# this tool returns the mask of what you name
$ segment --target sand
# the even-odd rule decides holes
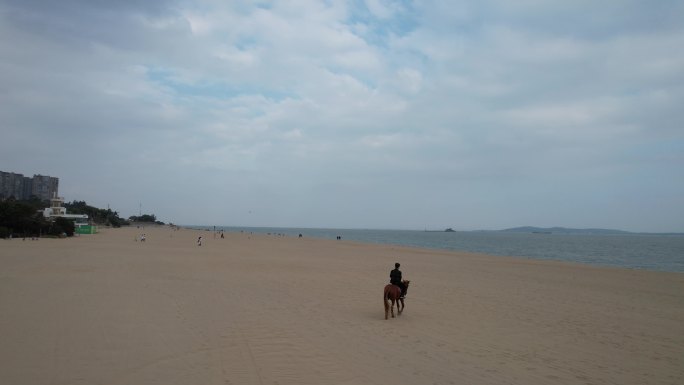
[[[187,229],[173,231],[166,227],[138,229],[130,227],[67,239],[0,240],[0,384],[165,384],[684,384],[684,274],[594,267],[562,263],[316,239],[227,233],[225,239],[214,238],[213,233]],[[403,315],[385,321],[381,293],[395,261],[401,261],[404,277],[412,281]],[[148,236],[145,243],[133,241],[143,231]],[[199,234],[205,238],[201,248],[195,243]]]

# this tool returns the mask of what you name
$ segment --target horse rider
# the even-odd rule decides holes
[[[390,275],[390,283],[394,285],[399,287],[401,290],[401,298],[404,298],[406,293],[406,288],[402,281],[402,273],[399,269],[400,265],[400,263],[395,263],[395,269],[391,270]]]

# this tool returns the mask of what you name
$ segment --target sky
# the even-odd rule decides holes
[[[60,196],[117,211],[122,217],[153,213],[161,221],[189,225],[205,225],[456,230],[499,229],[520,226],[606,228],[645,232],[684,232],[684,1],[591,0],[364,1],[84,0],[0,0],[0,167],[1,171],[58,176]]]

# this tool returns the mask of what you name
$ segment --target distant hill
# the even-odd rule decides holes
[[[599,235],[622,234],[632,234],[631,232],[612,229],[595,229],[591,228],[587,229],[582,229],[558,227],[544,228],[528,226],[524,226],[522,227],[518,227],[501,230],[499,231],[504,232],[527,233],[545,233],[568,234],[595,234]]]

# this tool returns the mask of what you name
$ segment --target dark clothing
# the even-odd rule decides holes
[[[397,285],[400,285],[402,280],[402,272],[397,268],[396,268],[390,272],[390,283]]]
[[[404,297],[406,292],[406,288],[402,281],[402,272],[397,268],[396,268],[390,272],[390,283],[397,286],[401,289],[401,296]]]

